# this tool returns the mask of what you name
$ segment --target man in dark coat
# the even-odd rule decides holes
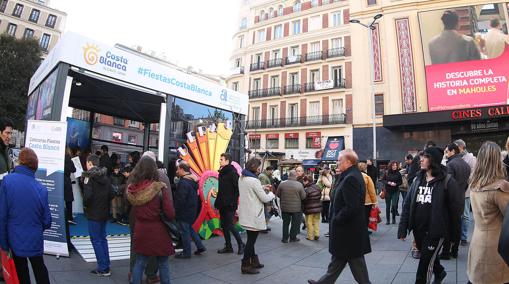
[[[107,145],[102,145],[101,148],[100,162],[99,166],[107,169],[107,172],[108,176],[111,175],[112,171],[112,163],[111,159],[109,155],[109,150]]]
[[[100,276],[111,276],[108,243],[106,237],[106,225],[109,218],[109,215],[113,193],[110,180],[107,175],[107,169],[99,167],[100,158],[96,155],[90,155],[87,159],[87,171],[83,173],[84,185],[83,194],[84,192],[83,202],[85,215],[88,220],[88,226],[91,242],[93,246],[97,261],[97,268],[90,273]]]
[[[238,244],[238,254],[241,255],[244,251],[244,244],[239,233],[235,228],[233,224],[234,216],[238,206],[239,192],[238,184],[239,176],[235,167],[231,165],[232,157],[229,153],[223,153],[220,157],[220,165],[221,167],[219,171],[218,184],[219,190],[214,205],[220,212],[221,227],[223,231],[225,240],[225,248],[218,250],[218,254],[233,253],[233,248],[232,248],[230,232],[232,233]]]
[[[348,263],[355,280],[359,283],[370,283],[369,277],[364,255],[371,252],[370,242],[366,226],[364,213],[365,191],[365,184],[361,173],[357,167],[358,157],[356,153],[351,149],[347,149],[341,152],[338,162],[338,168],[341,172],[332,197],[331,202],[330,214],[331,220],[329,226],[330,228],[329,251],[332,255],[332,260],[328,267],[327,273],[321,277],[318,281],[308,280],[309,284],[320,283],[334,283],[339,276],[346,265]]]
[[[378,168],[374,165],[372,160],[371,159],[367,159],[366,163],[367,165],[367,173],[371,178],[376,187],[378,179]]]
[[[196,219],[198,204],[198,194],[197,196],[198,185],[197,178],[191,172],[190,167],[187,163],[182,161],[178,164],[176,173],[180,178],[176,188],[175,194],[174,205],[176,213],[176,220],[180,225],[182,232],[183,252],[175,255],[175,258],[186,259],[191,257],[191,237],[197,248],[194,254],[199,255],[206,251],[205,247],[202,243],[199,235],[193,230],[192,225]]]
[[[459,147],[455,143],[451,143],[446,147],[445,152],[447,159],[447,172],[453,177],[457,184],[457,188],[461,193],[457,194],[463,198],[457,201],[458,203],[463,205],[464,209],[465,198],[465,194],[468,189],[468,183],[471,170],[469,165],[461,158]],[[455,227],[450,226],[449,237],[446,237],[440,258],[447,260],[451,257],[457,258],[459,245],[461,238],[461,218],[463,214],[463,210],[456,212],[456,216],[451,216],[452,219],[460,220]]]

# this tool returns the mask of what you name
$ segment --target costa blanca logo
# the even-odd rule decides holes
[[[89,65],[94,65],[98,62],[99,58],[99,54],[100,50],[96,45],[91,44],[87,44],[87,45],[83,47],[84,53],[84,58],[85,62]]]

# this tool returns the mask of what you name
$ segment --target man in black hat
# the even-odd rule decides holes
[[[421,169],[411,187],[405,201],[398,232],[398,238],[404,241],[410,231],[412,231],[415,239],[416,244],[420,251],[421,255],[416,276],[416,283],[431,283],[431,274],[434,274],[434,283],[440,283],[447,275],[444,268],[440,263],[438,254],[443,244],[444,240],[448,235],[448,227],[457,226],[458,221],[454,216],[463,209],[461,201],[463,197],[460,190],[458,190],[456,181],[451,176],[447,174],[447,169],[441,163],[443,152],[441,149],[432,146],[425,149],[420,163]]]

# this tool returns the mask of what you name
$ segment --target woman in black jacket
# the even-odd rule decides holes
[[[395,161],[391,161],[389,165],[389,169],[387,171],[384,178],[385,190],[386,211],[387,223],[385,224],[389,225],[391,218],[390,214],[392,211],[392,224],[396,224],[396,217],[398,214],[399,190],[399,187],[402,183],[402,176],[399,170],[399,164]]]

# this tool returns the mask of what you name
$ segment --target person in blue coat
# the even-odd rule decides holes
[[[38,284],[43,284],[50,283],[48,272],[43,259],[43,231],[50,228],[51,224],[51,218],[48,200],[48,190],[39,182],[35,178],[35,172],[38,167],[38,160],[37,156],[33,150],[29,148],[25,148],[20,152],[19,159],[19,165],[15,168],[14,172],[5,177],[0,187],[0,246],[3,251],[11,251],[20,283],[21,284],[30,284],[30,275],[28,267],[28,259],[30,261],[35,278]]]

